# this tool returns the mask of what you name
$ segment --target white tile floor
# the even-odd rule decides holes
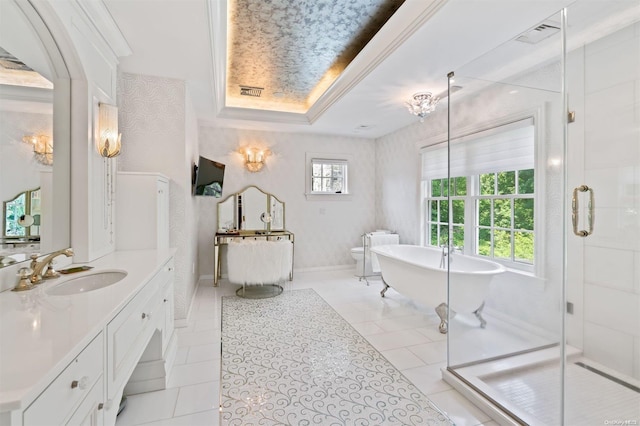
[[[313,288],[361,334],[459,426],[470,425],[496,425],[490,418],[442,380],[440,369],[446,365],[446,336],[437,332],[438,318],[432,311],[415,306],[412,302],[390,289],[384,298],[380,297],[381,282],[372,280],[369,286],[355,278],[350,270],[328,272],[298,273],[288,289]],[[143,425],[158,425],[210,426],[219,424],[220,319],[221,296],[234,294],[236,287],[223,280],[218,288],[212,287],[211,282],[200,282],[188,327],[178,329],[178,350],[173,369],[166,390],[129,396],[126,408],[118,418],[116,426]]]

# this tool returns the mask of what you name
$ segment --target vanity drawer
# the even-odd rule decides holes
[[[117,390],[122,388],[128,379],[150,339],[157,323],[156,318],[162,314],[159,308],[161,295],[160,290],[173,273],[173,266],[168,263],[161,269],[107,326],[107,342],[109,350],[107,354],[108,396],[111,397]]]
[[[94,385],[102,376],[104,347],[103,342],[103,336],[102,331],[62,372],[23,413],[24,426],[37,425],[54,425],[63,424],[66,417],[70,415],[77,406],[86,396],[90,392]]]

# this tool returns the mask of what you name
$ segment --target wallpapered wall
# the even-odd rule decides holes
[[[122,153],[118,159],[118,169],[124,171],[149,172],[162,173],[170,178],[170,246],[177,248],[175,260],[175,319],[186,319],[197,280],[193,272],[197,237],[195,225],[197,221],[194,201],[190,194],[191,188],[191,174],[189,166],[197,146],[197,121],[193,112],[184,81],[124,73],[118,77],[119,126],[122,133]],[[144,220],[143,213],[140,220]]]
[[[350,248],[361,245],[361,233],[375,229],[376,218],[375,198],[378,191],[375,180],[375,142],[363,138],[243,130],[200,127],[200,155],[226,165],[223,193],[223,198],[250,185],[255,185],[267,192],[272,193],[285,203],[286,215],[286,227],[295,234],[295,269],[308,269],[355,264],[350,255]],[[341,154],[351,154],[355,160],[349,166],[349,184],[351,196],[340,200],[308,200],[305,196],[305,156],[307,152],[326,153],[328,157]],[[216,205],[219,200],[212,197],[196,197],[200,214],[198,251],[201,275],[213,275],[213,236],[217,228],[217,214]],[[254,144],[268,148],[274,153],[267,160],[267,164],[261,172],[251,173],[243,167],[241,156],[236,152],[240,146]]]
[[[427,133],[435,132],[437,121],[434,116],[430,123],[416,123],[378,139],[376,143],[376,186],[378,190],[376,201],[377,223],[381,228],[393,230],[400,234],[402,244],[420,244],[420,174],[421,160],[417,143]]]

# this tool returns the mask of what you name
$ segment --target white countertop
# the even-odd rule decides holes
[[[58,279],[48,280],[29,291],[19,292],[5,291],[0,294],[0,412],[26,408],[82,349],[89,343],[141,288],[175,253],[175,249],[118,251],[87,264],[95,268],[89,271],[62,276]],[[69,279],[107,269],[125,270],[129,275],[117,283],[101,289],[69,296],[50,296],[45,293],[47,289]]]

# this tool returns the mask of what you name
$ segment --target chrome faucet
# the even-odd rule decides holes
[[[442,245],[441,246],[442,251],[441,253],[440,268],[445,269],[447,265],[446,260],[447,256],[451,256],[450,255],[452,251],[451,246],[444,244]],[[450,258],[449,262],[452,262],[453,260],[454,259]]]
[[[34,284],[42,283],[43,279],[55,278],[59,276],[52,266],[52,262],[54,258],[60,255],[65,255],[66,257],[70,257],[74,255],[73,248],[68,248],[59,250],[48,255],[38,262],[38,254],[32,254],[30,268],[32,272],[30,276],[30,282]],[[44,267],[48,267],[46,272],[43,274]]]
[[[462,254],[463,252],[463,247],[461,247],[450,245],[444,244],[440,246],[442,250],[440,264],[440,268],[445,269],[447,265],[446,258],[449,257],[449,263],[453,263],[453,254],[457,251]]]

